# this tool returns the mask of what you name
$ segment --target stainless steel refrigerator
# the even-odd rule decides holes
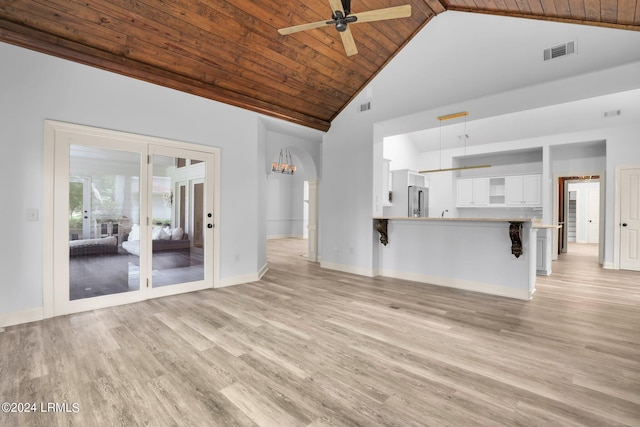
[[[429,187],[413,186],[408,186],[408,217],[428,217],[429,195]]]

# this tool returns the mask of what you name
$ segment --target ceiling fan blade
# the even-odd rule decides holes
[[[344,11],[343,6],[341,0],[329,0],[329,3],[331,7],[332,13],[336,11],[340,11],[344,16]]]
[[[332,25],[331,21],[318,21],[316,22],[310,23],[279,29],[278,28],[278,32],[282,35],[286,35],[298,32],[317,28],[329,25]]]
[[[411,5],[404,5],[402,6],[392,7],[383,9],[379,9],[360,13],[352,14],[349,16],[356,16],[358,20],[353,23],[368,22],[399,18],[407,17],[411,17]]]
[[[351,56],[357,54],[358,52],[353,35],[348,27],[344,32],[340,32],[342,40],[347,56]]]

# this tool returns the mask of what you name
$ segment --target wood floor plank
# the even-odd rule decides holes
[[[174,296],[13,326],[0,333],[0,401],[66,402],[79,404],[79,413],[0,413],[0,425],[35,426],[79,425],[228,426],[500,426],[640,426],[640,272],[604,270],[597,264],[597,245],[574,245],[553,264],[553,275],[538,277],[533,301],[523,301],[381,277],[373,278],[326,270],[302,257],[307,241],[297,239],[269,240],[269,271],[259,282]]]

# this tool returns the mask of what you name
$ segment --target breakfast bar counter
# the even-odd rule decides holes
[[[409,280],[526,300],[531,299],[535,289],[536,267],[536,231],[530,218],[450,218],[428,217],[373,217],[374,227],[378,232],[381,240],[378,249],[378,275]]]

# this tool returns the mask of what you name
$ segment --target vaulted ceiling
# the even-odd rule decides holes
[[[352,14],[410,3],[413,12],[409,18],[349,24],[358,50],[358,55],[346,56],[339,34],[333,25],[283,36],[276,29],[305,23],[332,19],[329,1],[268,0],[0,0],[0,40],[13,44],[129,76],[321,130],[328,130],[332,121],[359,92],[432,17],[448,10],[475,12],[600,26],[640,31],[640,0],[356,0],[351,5]]]

